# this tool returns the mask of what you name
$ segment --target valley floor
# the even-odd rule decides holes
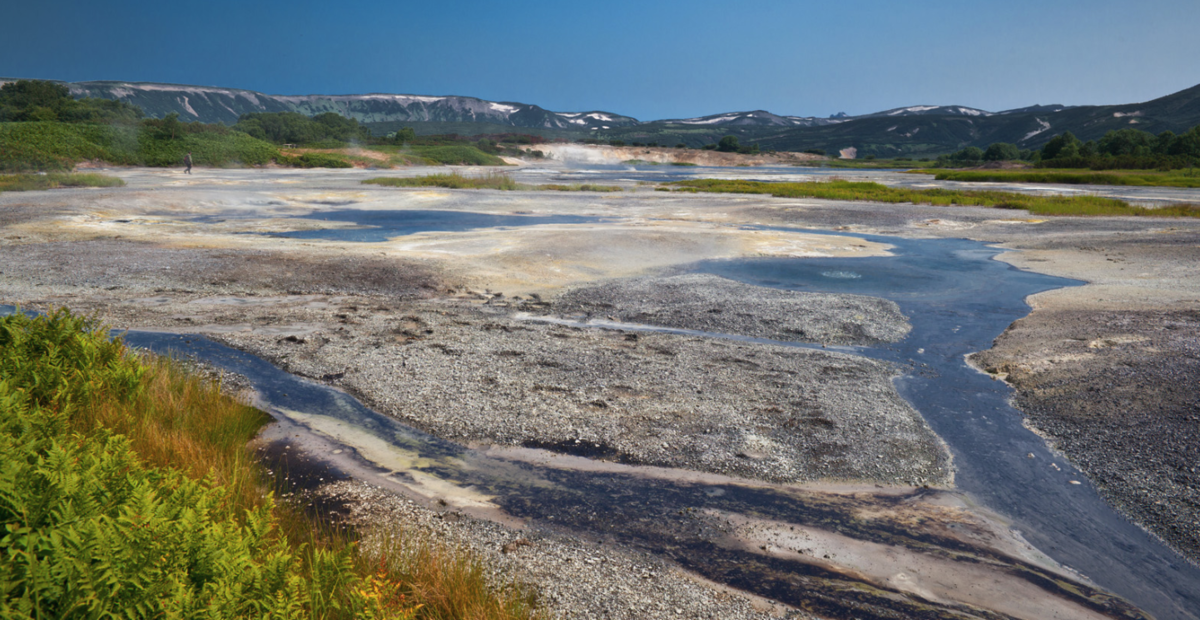
[[[628,182],[627,191],[609,194],[395,189],[358,185],[366,171],[224,170],[193,174],[135,169],[114,172],[128,187],[0,194],[0,303],[92,313],[114,326],[203,334],[263,357],[290,372],[344,389],[378,410],[440,437],[520,458],[544,459],[554,452],[775,483],[847,485],[856,492],[879,485],[897,493],[924,486],[951,490],[954,470],[948,449],[890,384],[896,367],[838,352],[833,345],[885,343],[903,338],[908,322],[889,301],[851,296],[810,296],[794,304],[718,281],[680,280],[670,270],[702,260],[758,257],[887,255],[888,246],[854,237],[769,229],[788,227],[925,238],[970,238],[1011,249],[999,258],[1024,269],[1087,281],[1087,285],[1041,293],[1028,300],[1035,309],[971,362],[1017,388],[1016,402],[1033,426],[1091,477],[1108,500],[1195,562],[1200,555],[1200,400],[1200,222],[1127,218],[1030,219],[1012,211],[775,199],[758,196],[667,194]],[[551,529],[515,529],[437,507],[456,492],[416,502],[361,484],[342,482],[313,492],[335,502],[347,499],[356,519],[405,519],[474,548],[543,587],[546,607],[559,617],[762,617],[789,611],[773,602],[718,588],[643,552],[569,538]],[[374,244],[267,235],[354,227],[331,216],[344,209],[537,215],[568,214],[598,218],[594,223],[422,232]],[[680,328],[781,339],[786,328],[830,349],[801,349],[677,334],[599,330],[546,319],[630,321],[663,315],[686,300],[699,309],[670,318]],[[704,307],[755,306],[755,322],[706,314]],[[956,517],[982,525],[993,518],[956,504]],[[725,522],[749,539],[766,525]],[[1078,609],[1063,617],[1101,617]]]

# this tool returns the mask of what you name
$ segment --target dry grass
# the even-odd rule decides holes
[[[128,402],[105,400],[80,412],[71,419],[76,431],[87,434],[104,429],[130,438],[133,449],[147,463],[157,467],[182,469],[190,478],[199,479],[210,476],[229,491],[230,500],[237,513],[262,507],[271,482],[246,446],[263,426],[271,420],[267,414],[223,393],[218,383],[197,378],[169,359],[142,354],[138,359],[146,370],[136,397]]]
[[[420,535],[399,527],[374,530],[364,537],[358,557],[360,571],[374,571],[406,584],[412,600],[421,602],[424,617],[443,619],[460,618],[499,618],[509,619],[528,618],[535,615],[536,596],[530,589],[506,585],[498,589],[489,587],[488,568],[476,558],[463,550],[423,541]]]

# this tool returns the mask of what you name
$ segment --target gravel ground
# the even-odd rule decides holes
[[[1017,388],[1016,403],[1032,423],[1094,480],[1108,500],[1193,560],[1200,560],[1200,322],[1200,310],[1177,311],[1107,312],[1039,311],[1017,323],[996,341],[994,349],[974,357],[974,362],[993,373],[1007,374],[1007,380]]]
[[[760,620],[779,617],[802,619],[813,617],[736,591],[707,585],[653,556],[543,530],[515,530],[453,511],[436,511],[361,482],[341,482],[321,487],[311,495],[328,501],[349,503],[351,524],[387,531],[388,524],[399,524],[408,535],[448,547],[466,550],[489,568],[497,585],[516,582],[533,586],[539,605],[551,618],[621,620],[692,618],[699,619]]]
[[[845,345],[869,345],[900,340],[909,332],[908,322],[894,302],[865,296],[820,294],[767,289],[705,274],[688,274],[678,276],[633,278],[610,281],[598,286],[576,287],[556,299],[552,310],[563,315],[582,314],[587,318],[607,318],[623,322],[739,335],[783,341],[812,342]]]
[[[508,318],[505,310],[461,301],[412,304],[399,313],[379,306],[303,310],[305,322],[342,321],[337,329],[320,330],[302,337],[237,332],[218,336],[229,344],[270,359],[291,372],[315,378],[329,377],[372,407],[438,436],[479,444],[524,445],[632,463],[678,467],[779,482],[831,479],[919,485],[945,485],[952,479],[948,452],[917,412],[898,396],[890,382],[897,369],[889,364],[833,352],[678,335],[577,328]]]

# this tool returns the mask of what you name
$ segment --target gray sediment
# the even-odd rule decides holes
[[[626,462],[684,468],[778,482],[831,479],[903,484],[946,484],[952,479],[948,451],[916,412],[896,392],[890,381],[899,370],[891,364],[834,352],[689,336],[579,328],[514,320],[496,310],[463,303],[428,302],[396,314],[367,309],[341,319],[353,327],[323,330],[297,339],[250,333],[223,334],[218,339],[272,360],[290,372],[334,381],[374,408],[438,436],[471,443],[532,446]]]
[[[575,287],[555,299],[552,310],[561,315],[581,314],[588,318],[607,318],[623,322],[739,335],[783,341],[810,342],[844,345],[867,345],[901,340],[908,332],[910,325],[895,303],[889,300],[858,295],[810,293],[773,289],[750,285],[707,274],[680,275],[617,279],[599,285]]]

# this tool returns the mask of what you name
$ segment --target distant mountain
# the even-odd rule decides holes
[[[944,106],[922,105],[894,109],[862,116],[857,118],[882,116],[886,117],[907,116],[969,116],[973,117],[994,115],[994,113],[978,109],[960,106]]]
[[[388,94],[344,95],[269,95],[253,91],[218,87],[132,82],[92,81],[67,84],[73,96],[117,99],[140,107],[150,116],[160,118],[173,112],[179,114],[181,121],[234,124],[243,113],[294,111],[310,116],[326,112],[334,112],[367,123],[406,121],[433,122],[474,122],[519,127],[572,130],[610,129],[638,123],[637,119],[600,111],[562,113],[549,111],[535,105],[510,102],[493,102],[471,97]]]
[[[1200,85],[1145,103],[1108,106],[1038,105],[996,112],[956,105],[918,105],[855,116],[838,113],[827,118],[783,116],[762,110],[643,122],[631,117],[601,111],[553,112],[531,104],[489,101],[471,97],[388,94],[344,95],[269,95],[248,90],[172,84],[98,81],[66,83],[75,96],[118,99],[141,107],[149,116],[160,117],[175,111],[184,120],[232,124],[244,113],[294,111],[308,116],[330,111],[360,120],[379,135],[409,125],[422,134],[441,133],[473,134],[518,131],[554,138],[589,138],[698,147],[732,134],[744,144],[756,143],[765,149],[799,151],[819,148],[831,153],[852,146],[862,155],[893,156],[934,156],[970,146],[985,147],[994,142],[1009,142],[1024,148],[1037,148],[1056,135],[1069,130],[1083,140],[1097,139],[1110,130],[1131,127],[1155,133],[1169,130],[1179,133],[1200,123]]]
[[[704,125],[723,126],[757,126],[784,127],[801,126],[805,127],[842,122],[837,119],[827,119],[811,117],[781,116],[762,110],[748,112],[735,112],[694,118],[663,120],[654,122],[667,125],[684,125],[699,126]]]
[[[874,153],[877,157],[938,155],[970,146],[985,148],[994,142],[1008,142],[1023,148],[1039,148],[1054,136],[1069,131],[1084,141],[1098,139],[1109,131],[1130,127],[1157,134],[1167,130],[1180,133],[1200,123],[1200,85],[1145,103],[1101,106],[1082,106],[1040,105],[994,113],[960,106],[915,106],[850,118],[836,125],[813,127],[799,127],[769,133],[763,132],[753,138],[763,148],[781,150],[800,150],[819,148],[831,152],[854,145],[860,155]]]

